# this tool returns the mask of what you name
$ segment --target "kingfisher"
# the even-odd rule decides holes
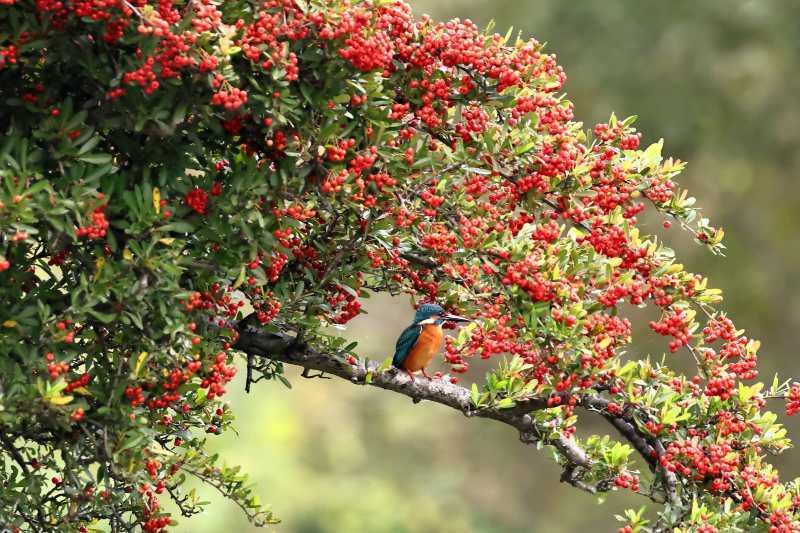
[[[442,348],[444,336],[442,326],[445,322],[462,323],[471,321],[466,318],[446,313],[441,306],[434,304],[423,304],[417,309],[413,323],[404,330],[397,341],[392,365],[406,371],[413,381],[413,373],[421,370],[423,375],[430,379],[425,370],[435,356]]]

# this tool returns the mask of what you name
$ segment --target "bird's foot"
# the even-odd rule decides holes
[[[412,372],[408,370],[405,370],[412,382],[413,381],[415,380],[414,376]]]
[[[429,376],[424,368],[422,369],[421,370],[422,374],[428,379],[430,380],[432,379],[430,375]]]

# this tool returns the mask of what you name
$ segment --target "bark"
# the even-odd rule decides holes
[[[262,357],[303,368],[303,375],[310,377],[309,372],[316,371],[323,375],[335,376],[359,385],[373,386],[407,396],[416,403],[424,400],[444,405],[461,412],[466,416],[491,419],[515,428],[524,443],[542,443],[554,446],[564,460],[564,473],[560,479],[590,493],[606,490],[607,483],[592,485],[582,480],[582,475],[593,466],[593,461],[573,438],[561,435],[546,435],[536,423],[530,413],[547,408],[547,397],[532,396],[508,409],[473,407],[470,390],[443,379],[429,379],[422,376],[410,377],[406,372],[392,367],[381,371],[379,362],[371,362],[367,367],[361,360],[349,365],[342,357],[319,351],[302,340],[287,334],[260,331],[250,320],[245,319],[236,326],[239,333],[234,348],[248,354],[248,391],[252,377],[252,358]],[[599,396],[585,395],[580,398],[577,405],[587,410],[599,412],[632,446],[661,478],[666,500],[674,505],[680,505],[675,475],[660,468],[656,459],[663,448],[660,442],[641,431],[628,414],[614,415],[607,410],[609,401]],[[653,495],[648,495],[652,500],[664,503]]]

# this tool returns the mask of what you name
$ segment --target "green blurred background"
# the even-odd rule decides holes
[[[774,372],[800,377],[800,365],[795,350],[800,323],[800,284],[796,279],[800,247],[800,4],[797,0],[491,0],[412,0],[416,13],[428,13],[436,19],[469,18],[483,25],[493,19],[500,34],[510,26],[545,43],[568,72],[567,90],[587,128],[616,112],[618,116],[638,115],[645,145],[665,137],[665,152],[690,163],[680,182],[696,195],[713,222],[726,228],[728,257],[715,259],[671,228],[664,237],[678,249],[686,267],[709,274],[712,283],[725,291],[727,306],[738,325],[762,341],[762,378],[770,381]],[[273,529],[286,533],[479,532],[560,532],[616,530],[613,514],[646,502],[628,494],[613,494],[600,506],[595,498],[558,483],[559,470],[544,451],[521,445],[513,431],[484,420],[467,420],[451,410],[336,381],[302,379],[291,371],[292,391],[273,383],[261,383],[246,397],[241,378],[231,384],[229,398],[238,416],[238,435],[230,433],[212,440],[212,448],[250,473],[262,497],[284,521]],[[408,302],[374,298],[365,302],[369,315],[352,322],[345,334],[360,341],[362,354],[380,360],[391,354],[395,335],[413,315]],[[214,503],[205,514],[181,521],[178,532],[250,531],[236,507],[203,490]],[[777,461],[786,477],[800,476],[800,453],[790,453]],[[635,348],[660,356],[666,344],[645,338]],[[800,425],[793,423],[791,433],[800,439]]]

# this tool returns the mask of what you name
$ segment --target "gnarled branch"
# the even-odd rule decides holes
[[[233,347],[245,353],[250,357],[261,356],[284,363],[299,366],[306,373],[312,370],[351,381],[355,384],[369,385],[402,394],[417,402],[425,400],[441,404],[462,412],[466,416],[492,419],[515,428],[519,433],[521,441],[525,443],[541,442],[555,447],[566,461],[565,472],[561,480],[594,494],[598,488],[583,481],[578,472],[592,468],[593,461],[574,439],[561,435],[554,437],[545,435],[529,413],[547,408],[547,397],[533,397],[526,399],[524,404],[511,409],[487,408],[476,409],[472,404],[470,390],[441,379],[412,378],[407,374],[394,368],[379,371],[379,362],[350,364],[336,357],[321,352],[288,334],[261,331],[247,318],[237,325],[239,335]],[[608,411],[608,401],[598,396],[583,396],[579,402],[579,406],[588,410],[599,411],[639,453],[653,470],[659,470],[664,479],[664,489],[667,501],[679,505],[675,475],[659,468],[655,460],[663,448],[658,441],[640,431],[635,423]]]

